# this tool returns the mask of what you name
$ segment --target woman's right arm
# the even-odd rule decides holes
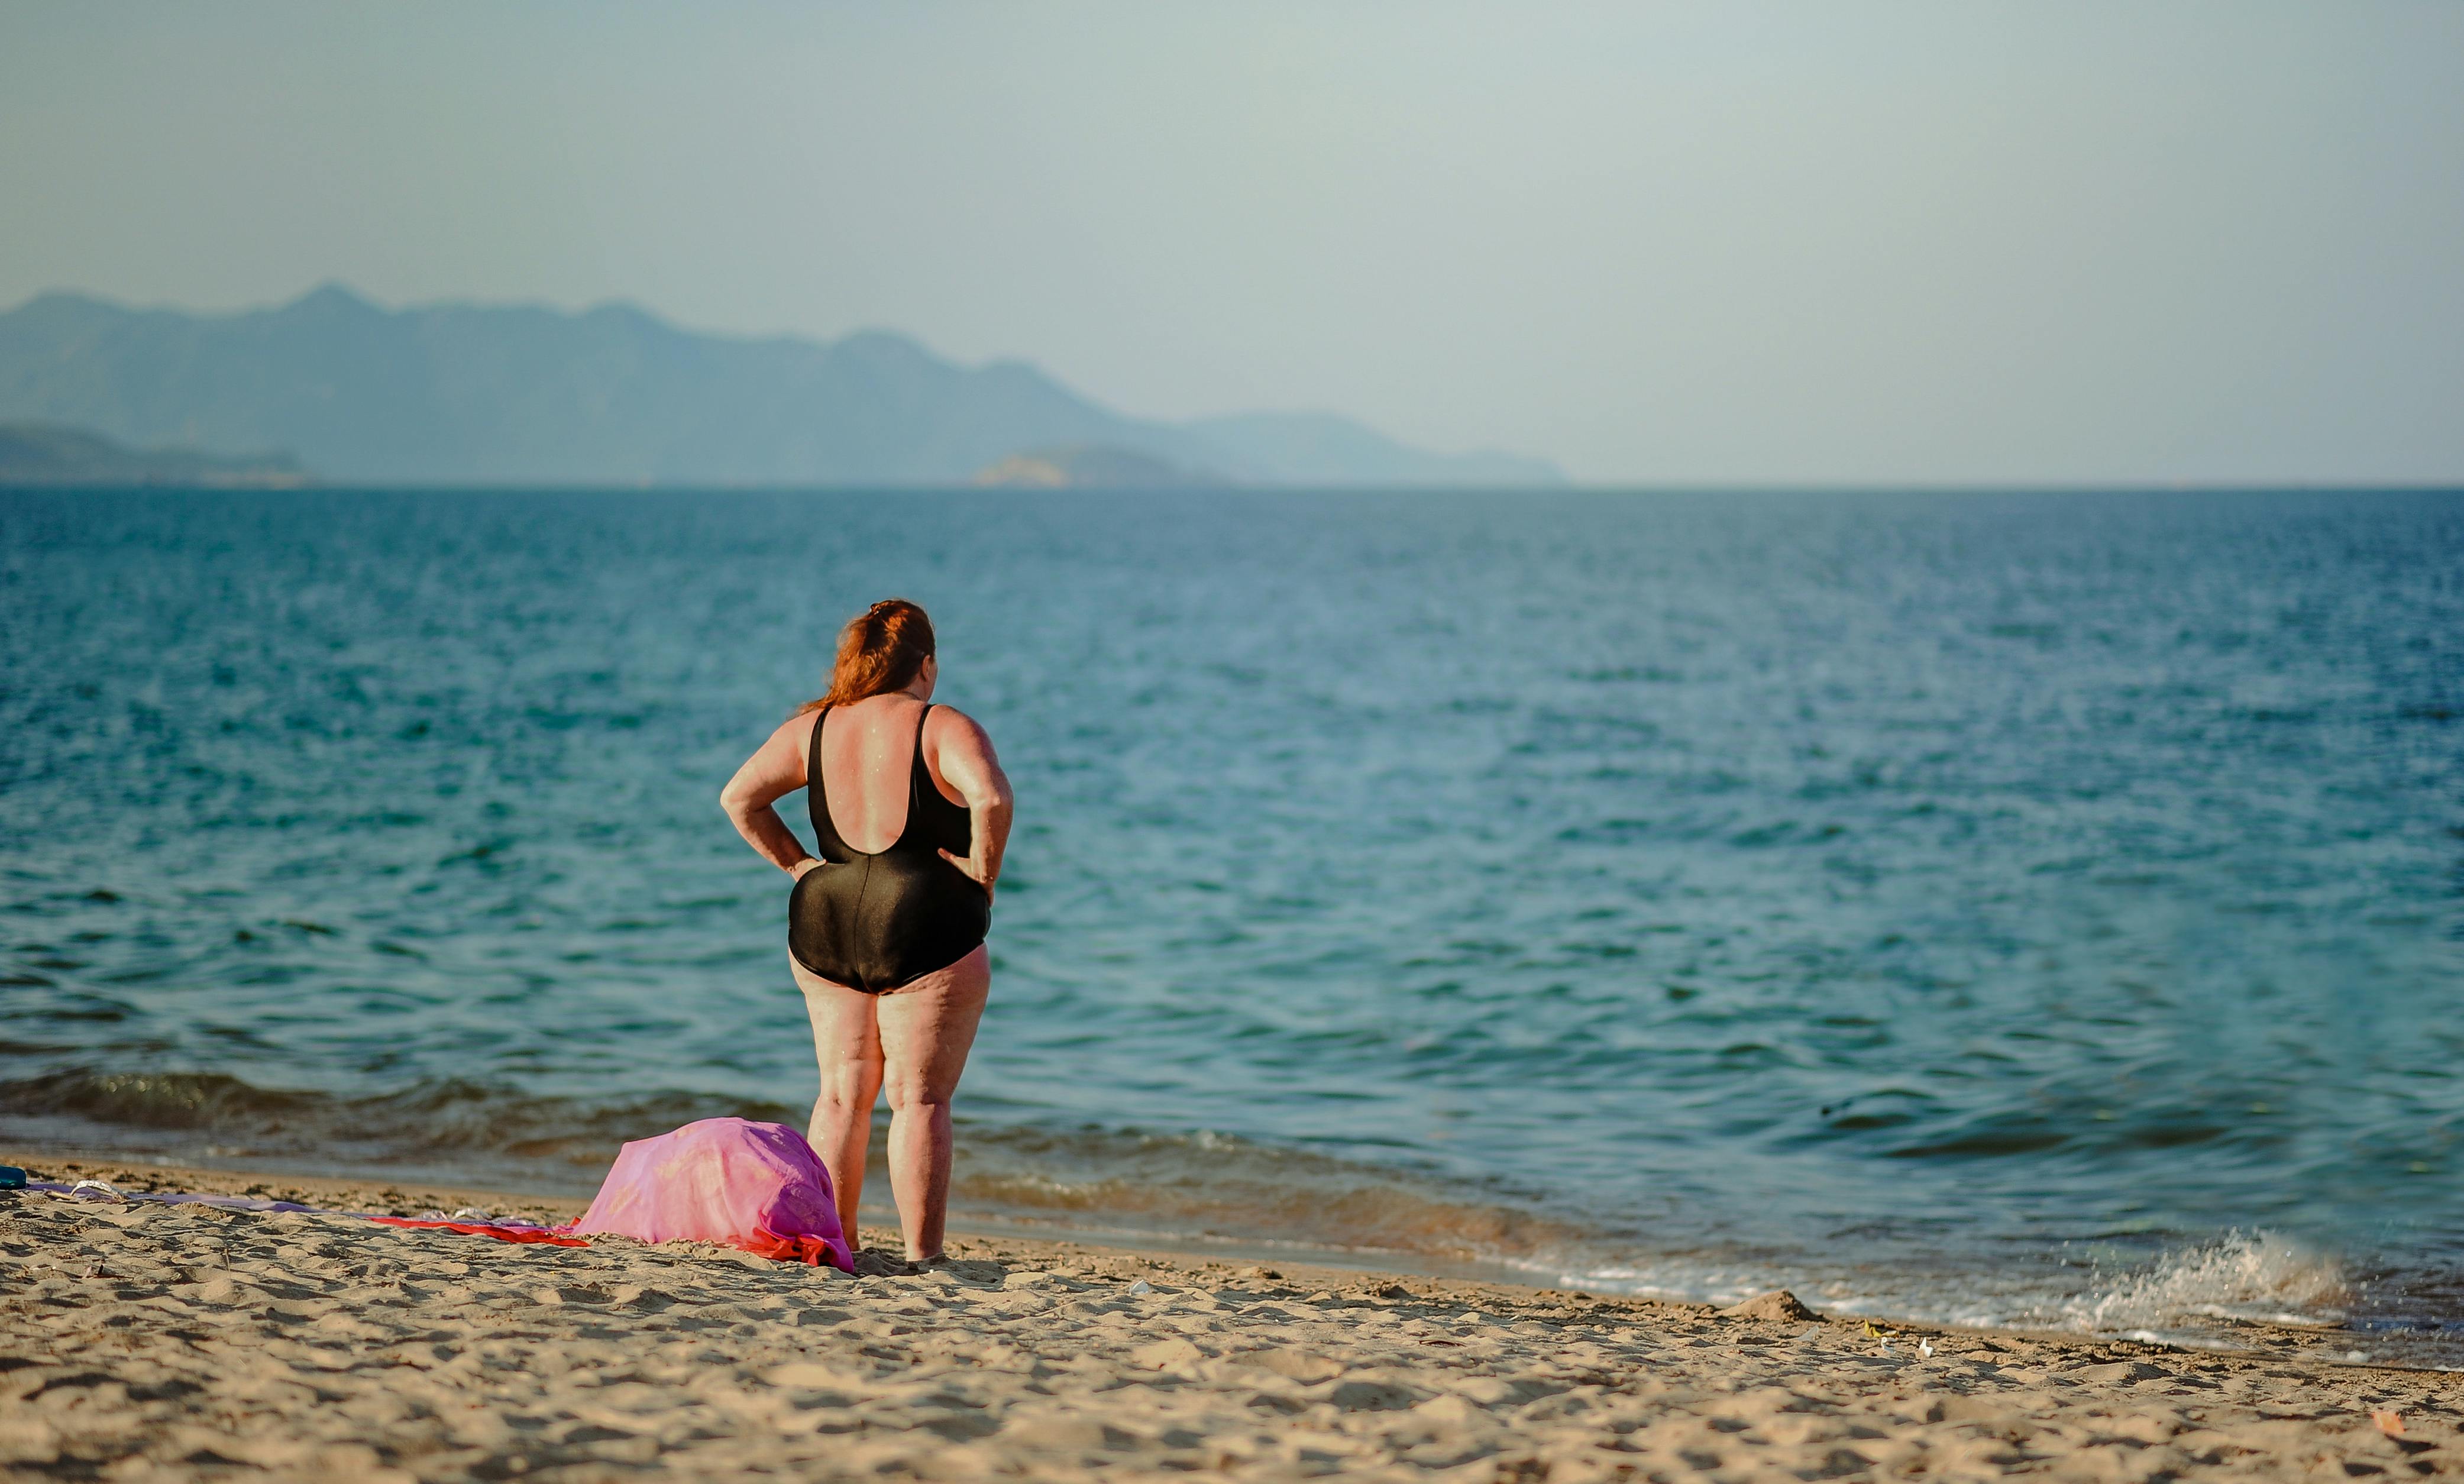
[[[980,725],[953,707],[937,708],[949,718],[938,733],[937,764],[943,779],[961,795],[971,814],[971,855],[958,857],[945,849],[938,853],[984,889],[989,899],[996,886],[1012,824],[1015,800],[988,736]]]
[[[810,736],[811,717],[809,713],[789,719],[744,763],[721,791],[720,804],[740,834],[764,857],[798,877],[822,862],[807,853],[772,807],[777,799],[806,785],[804,744]]]

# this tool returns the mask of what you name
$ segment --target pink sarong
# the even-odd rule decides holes
[[[803,1136],[782,1125],[721,1118],[696,1121],[656,1138],[625,1143],[588,1212],[565,1230],[576,1234],[613,1233],[649,1242],[694,1240],[719,1243],[768,1257],[853,1271],[851,1250],[838,1219],[829,1175]]]

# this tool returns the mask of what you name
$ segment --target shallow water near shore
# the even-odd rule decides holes
[[[620,1141],[721,1111],[802,1121],[812,1051],[783,963],[784,882],[736,839],[715,801],[733,765],[818,682],[835,623],[893,591],[934,611],[951,700],[992,727],[1023,802],[995,926],[996,996],[962,1094],[960,1207],[1006,1222],[1384,1253],[1623,1292],[1723,1299],[1781,1283],[1843,1311],[2236,1342],[2255,1321],[2339,1325],[2370,1359],[2455,1363],[2464,1335],[2464,498],[2445,494],[1470,496],[330,492],[277,496],[0,492],[1,1139],[312,1169],[399,1168],[586,1192]]]

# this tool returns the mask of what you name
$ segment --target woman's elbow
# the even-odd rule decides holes
[[[723,812],[732,820],[741,820],[756,807],[750,791],[732,783],[722,788],[718,796],[718,802]]]

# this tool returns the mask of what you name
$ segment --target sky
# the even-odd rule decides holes
[[[1778,484],[2464,481],[2464,4],[2149,0],[1616,4],[1309,3],[486,4],[0,4],[0,307],[58,288],[220,311],[279,302],[336,279],[385,301],[633,302],[693,329],[818,336],[892,327],[963,361],[1023,357],[1118,410],[1166,418],[1266,409],[1337,410],[1421,446],[1537,453],[1597,483]]]

